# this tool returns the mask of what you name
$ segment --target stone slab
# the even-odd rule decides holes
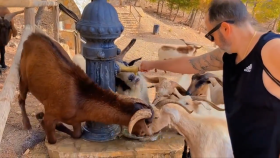
[[[45,143],[48,149],[49,154],[50,158],[112,158],[172,158],[182,158],[182,154],[184,150],[184,138],[180,135],[173,129],[165,128],[162,132],[162,138],[156,141],[152,142],[142,142],[122,137],[118,139],[112,141],[106,142],[91,142],[81,139],[73,139],[66,135],[58,133],[56,134],[58,139],[57,143],[53,145],[50,144],[46,141]]]

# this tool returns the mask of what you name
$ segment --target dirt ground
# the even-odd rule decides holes
[[[157,36],[150,35],[152,33],[147,33],[152,27],[154,23],[158,23],[158,21],[149,17],[145,17],[143,21],[143,28],[149,27],[147,30],[142,30],[143,33],[138,35],[139,40],[138,45],[142,44],[142,49],[138,50],[133,50],[134,48],[130,51],[134,52],[128,56],[128,60],[137,57],[142,57],[146,60],[154,60],[157,58],[156,51],[162,43],[171,43],[176,40],[183,38],[188,41],[191,41],[203,43],[206,45],[214,45],[205,39],[202,34],[198,34],[195,30],[183,27],[175,27],[176,24],[164,19],[159,20],[167,25],[161,24],[161,35]],[[20,108],[18,104],[18,98],[17,100],[18,91],[17,89],[15,98],[11,105],[11,109],[4,132],[2,140],[0,146],[0,158],[12,158],[19,157],[17,154],[21,149],[15,145],[19,142],[23,142],[29,138],[30,134],[23,130]],[[8,66],[11,66],[14,56],[16,52],[17,48],[24,25],[24,18],[22,13],[14,18],[16,26],[18,30],[18,36],[12,39],[6,48],[6,62]],[[26,104],[27,113],[32,125],[33,131],[38,131],[43,132],[41,127],[35,117],[36,113],[43,111],[43,107],[34,96],[28,93]],[[27,150],[23,157],[28,158],[43,158],[48,157],[47,150],[43,141],[33,148]],[[41,24],[41,28],[45,31],[52,37],[53,35],[52,30],[51,13],[47,11],[43,15],[43,19]],[[9,73],[9,68],[3,75],[0,79],[0,88],[2,88],[8,73]],[[168,76],[173,79],[181,75],[172,73],[166,74],[160,72],[156,75]],[[120,43],[120,48],[124,48],[125,45],[129,42],[132,37],[123,37],[124,44]],[[148,15],[153,15],[154,9],[153,10],[154,4],[152,7],[148,7],[143,10],[146,11],[150,14]],[[151,100],[153,99],[154,93],[153,91],[149,91],[149,95]],[[11,12],[21,10],[21,8],[10,8]],[[154,77],[156,73],[150,72],[146,74]],[[183,17],[178,16],[176,21],[183,20]],[[182,28],[184,32],[182,35]],[[154,39],[154,44],[152,43]]]

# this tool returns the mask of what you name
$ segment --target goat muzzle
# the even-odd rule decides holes
[[[204,101],[208,103],[209,103],[210,106],[219,111],[224,111],[226,110],[219,107],[214,103],[206,99],[204,98],[206,97],[195,96],[191,96],[192,100]]]
[[[137,66],[127,66],[118,61],[116,61],[116,63],[119,67],[120,68],[120,72],[133,72],[136,76],[139,70],[139,67]]]
[[[4,16],[4,20],[5,19],[10,22],[15,15],[16,17],[16,15],[24,12],[24,10],[20,11],[18,11],[13,13],[9,13]]]
[[[164,99],[166,100],[162,100],[158,102],[155,106],[159,109],[160,109],[165,105],[169,103],[173,103],[180,106],[186,110],[187,112],[191,114],[193,111],[190,111],[187,107],[176,101],[171,99]]]

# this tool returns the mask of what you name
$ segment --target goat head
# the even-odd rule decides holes
[[[11,21],[16,15],[24,12],[24,10],[20,11],[19,11],[12,13],[5,14],[5,16],[1,18],[0,19],[0,46],[6,46],[10,40],[11,39],[12,29],[12,25]]]

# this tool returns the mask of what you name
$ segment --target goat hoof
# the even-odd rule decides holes
[[[74,135],[70,136],[74,139],[80,139],[82,135],[76,136]]]
[[[56,142],[56,140],[48,140],[48,143],[51,144],[55,144]]]

